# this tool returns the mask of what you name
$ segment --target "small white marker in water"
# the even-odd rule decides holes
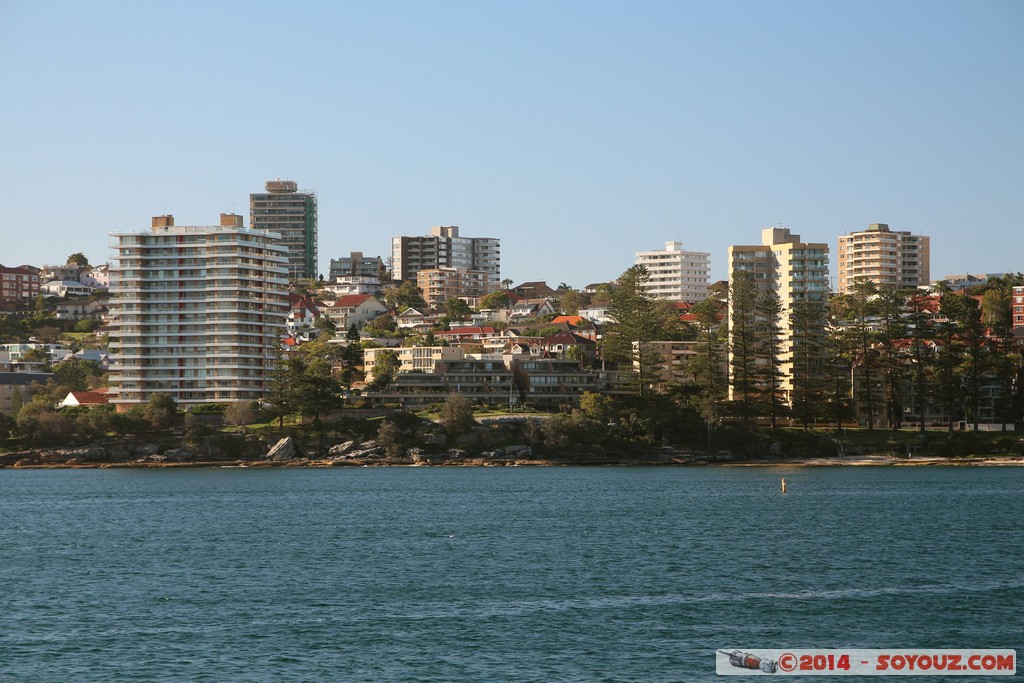
[[[781,481],[781,489],[782,493],[786,493],[787,489],[786,484],[786,480],[783,478]]]

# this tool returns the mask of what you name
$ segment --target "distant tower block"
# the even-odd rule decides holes
[[[288,276],[290,280],[316,278],[318,270],[318,244],[317,199],[315,192],[299,191],[296,182],[289,180],[266,181],[264,193],[254,193],[250,195],[250,228],[275,232],[281,234],[281,244],[288,250]]]

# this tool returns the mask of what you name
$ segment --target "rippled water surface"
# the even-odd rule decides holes
[[[1024,469],[1010,468],[637,468],[0,470],[0,681],[713,681],[715,647],[1012,647],[1024,651]],[[789,493],[778,492],[785,476]]]

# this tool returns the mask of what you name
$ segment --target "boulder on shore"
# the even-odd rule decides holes
[[[350,440],[331,447],[328,452],[330,456],[341,456],[346,454],[353,450],[356,446],[357,442],[353,440]]]
[[[266,458],[272,461],[285,461],[293,459],[299,454],[296,446],[292,437],[284,437],[277,442],[267,453]]]
[[[193,458],[194,454],[188,450],[180,448],[166,450],[163,454],[167,459],[173,462],[184,462]]]

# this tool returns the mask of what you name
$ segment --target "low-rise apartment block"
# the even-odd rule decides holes
[[[368,277],[383,280],[386,273],[386,268],[383,258],[379,256],[367,256],[360,252],[351,252],[349,256],[330,260],[328,282],[334,282],[341,277]]]
[[[452,267],[441,267],[417,271],[416,276],[417,286],[421,291],[426,302],[433,307],[441,307],[448,299],[455,298],[463,299],[473,305],[492,291],[491,274],[485,271],[472,270]]]
[[[27,266],[11,267],[0,267],[0,303],[15,303],[21,301],[30,301],[36,298],[40,292],[40,276],[38,270]]]

